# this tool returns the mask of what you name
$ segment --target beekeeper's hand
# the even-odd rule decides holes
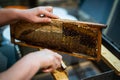
[[[24,20],[30,22],[36,23],[43,22],[50,22],[51,20],[51,18],[58,18],[58,16],[57,16],[52,13],[53,9],[53,7],[49,6],[45,6],[47,7],[37,7],[29,9],[23,9],[25,10],[21,9],[23,10],[19,9],[15,9],[11,8],[12,9],[7,9],[1,8],[0,11],[0,25],[3,25],[8,24],[15,21],[20,20]]]
[[[45,72],[51,72],[56,69],[60,67],[61,66],[62,56],[57,53],[47,49],[43,49],[43,50],[35,52],[30,53],[22,58],[9,69],[6,71],[0,74],[0,80],[31,80],[31,79],[36,73],[39,69],[41,69]]]

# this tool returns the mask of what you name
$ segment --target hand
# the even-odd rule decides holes
[[[49,6],[45,7],[38,7],[30,9],[24,10],[19,10],[18,12],[20,13],[19,17],[21,18],[19,19],[26,20],[27,21],[36,23],[41,22],[49,22],[52,20],[49,18],[58,18],[58,16],[54,15],[53,13],[52,15],[53,9],[53,8]],[[44,15],[44,17],[40,17],[40,15]]]
[[[62,56],[57,53],[47,49],[43,49],[43,50],[31,53],[32,56],[36,56],[31,58],[33,59],[31,60],[36,59],[37,59],[37,63],[38,61],[37,65],[38,63],[40,67],[43,71],[44,72],[50,72],[60,67],[61,67]]]
[[[57,16],[53,14],[52,15],[53,8],[49,6],[45,7],[37,7],[29,9],[22,10],[20,9],[3,9],[5,8],[0,9],[0,18],[1,18],[0,22],[0,26],[12,23],[13,22],[19,20],[24,20],[30,22],[36,23],[45,22],[50,22],[51,20],[51,18],[58,18],[58,16]],[[44,15],[44,17],[40,17],[40,15]]]
[[[46,72],[50,72],[56,69],[61,66],[61,64],[62,56],[61,56],[58,54],[52,51],[47,49],[43,49],[43,50],[35,52],[30,53],[22,58],[10,68],[6,71],[0,74],[0,80],[31,80],[31,79],[36,73],[39,69],[45,69],[42,71]]]

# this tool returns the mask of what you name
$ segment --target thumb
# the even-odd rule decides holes
[[[46,72],[52,72],[53,70],[53,68],[47,68],[49,69],[44,69],[41,71]]]

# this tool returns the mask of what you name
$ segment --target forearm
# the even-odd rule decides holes
[[[16,20],[17,18],[18,20],[19,14],[17,13],[17,9],[0,9],[0,26],[3,25],[4,25]]]
[[[55,70],[56,69],[61,66],[62,56],[57,53],[47,49],[43,49],[43,50],[30,53],[24,57],[11,67],[11,68],[4,72],[0,74],[0,80],[30,80],[40,68],[43,69],[43,72],[51,72]]]
[[[0,80],[30,80],[39,69],[40,67],[39,68],[39,63],[35,63],[38,61],[34,61],[38,59],[31,59],[35,57],[34,55],[34,57],[30,55],[29,55],[25,57],[24,57],[9,69],[6,71],[2,73],[1,72]]]

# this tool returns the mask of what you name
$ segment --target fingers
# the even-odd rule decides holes
[[[46,17],[53,18],[59,18],[59,17],[53,14],[46,10],[39,10],[39,14],[40,12],[39,16],[40,15],[42,14],[46,16]]]
[[[46,69],[42,70],[44,72],[51,72],[55,69],[51,68]]]
[[[49,6],[45,7],[39,7],[35,8],[37,9],[39,14],[37,15],[41,15],[42,14],[46,16],[46,17],[53,18],[58,18],[58,16],[57,16],[52,13],[53,11],[53,7]]]
[[[57,69],[57,68],[61,67],[61,63],[59,61],[55,60],[53,64],[47,68],[42,69],[43,72],[51,72]]]
[[[47,49],[45,49],[41,51],[44,52],[45,51],[45,53],[50,53],[48,54],[46,54],[47,59],[45,59],[49,61],[45,64],[43,64],[47,66],[45,66],[42,68],[43,72],[50,72],[60,67],[61,67],[62,56],[57,53],[54,52]],[[48,57],[47,57],[49,54],[51,55]],[[48,64],[49,65],[47,65],[47,64]]]
[[[53,56],[53,58],[54,58],[52,62],[53,62],[53,66],[51,66],[55,69],[59,68],[60,67],[61,67],[62,56],[55,52],[52,52]]]
[[[42,71],[45,72],[51,72],[55,70],[59,67],[59,61],[58,63],[55,59],[51,64],[52,65],[46,68],[43,68]]]
[[[47,22],[51,22],[51,19],[46,17],[43,18],[37,17],[34,19],[34,23],[42,22],[47,23]]]
[[[43,10],[47,10],[47,11],[52,13],[53,12],[53,8],[54,7],[50,6],[43,7],[45,6],[41,7],[39,7]]]
[[[53,11],[53,7],[49,6],[45,8],[46,10],[52,13]]]
[[[38,7],[26,10],[21,10],[17,11],[20,12],[20,17],[19,15],[20,19],[25,20],[29,22],[36,23],[44,22],[47,23],[47,22],[51,22],[51,18],[55,19],[58,18],[60,18],[52,13],[53,9],[51,6],[46,6],[48,7]],[[44,15],[42,17],[39,15]]]
[[[38,16],[36,16],[32,15],[35,16],[31,18],[31,22],[35,23],[44,22],[44,23],[51,22],[51,18],[59,18],[59,17],[53,14],[52,15],[53,8],[50,6],[46,6],[48,7],[38,7],[34,9],[37,10],[37,11],[36,15]],[[41,17],[41,15],[42,15],[42,16]]]
[[[57,67],[61,67],[62,57],[61,55],[58,55],[58,53],[54,53],[54,54],[56,58]]]

